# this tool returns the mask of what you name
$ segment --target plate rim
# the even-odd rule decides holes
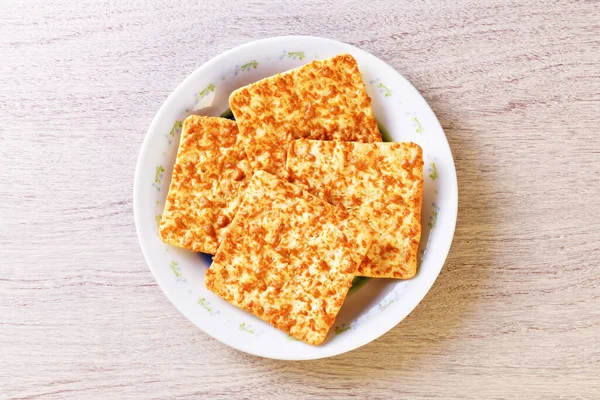
[[[421,302],[429,292],[445,264],[454,239],[458,213],[458,183],[454,158],[446,134],[431,107],[418,90],[399,72],[383,60],[370,53],[351,44],[323,37],[299,35],[287,35],[264,38],[250,41],[232,48],[213,57],[200,65],[178,84],[161,105],[144,135],[144,139],[139,151],[134,175],[133,194],[134,219],[139,243],[145,261],[159,287],[175,308],[193,324],[210,337],[228,346],[245,353],[267,358],[286,360],[305,360],[327,358],[348,352],[372,342],[388,332],[406,318]],[[390,73],[394,74],[406,84],[410,86],[423,101],[427,105],[426,110],[441,132],[445,145],[448,149],[451,162],[446,170],[448,183],[455,195],[450,197],[455,207],[446,208],[451,225],[448,227],[450,239],[444,249],[436,248],[436,252],[441,260],[435,271],[423,285],[422,292],[412,297],[411,304],[393,318],[388,318],[385,323],[381,324],[379,329],[363,336],[351,345],[340,350],[324,352],[306,357],[274,356],[262,354],[247,346],[242,346],[227,337],[220,337],[199,325],[184,312],[155,273],[147,247],[142,238],[140,209],[142,200],[140,196],[142,180],[142,166],[148,157],[151,138],[151,133],[155,131],[169,108],[175,103],[187,86],[204,70],[208,69],[233,53],[267,42],[281,41],[296,40],[319,41],[338,46],[352,48],[353,51],[361,53],[366,57],[383,64]]]

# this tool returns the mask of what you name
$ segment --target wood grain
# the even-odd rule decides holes
[[[168,1],[144,2],[7,0],[0,2],[0,198],[0,398],[208,398],[374,398],[598,398],[600,391],[600,10],[596,1],[370,1],[298,2]],[[132,196],[134,166],[145,132],[159,106],[182,79],[209,58],[252,39],[286,34],[308,34],[333,38],[359,46],[393,65],[419,89],[439,117],[454,152],[460,191],[459,218],[453,247],[440,277],[427,297],[407,319],[374,343],[344,355],[314,362],[281,362],[252,357],[233,350],[208,337],[179,314],[156,285],[141,255],[133,223]]]

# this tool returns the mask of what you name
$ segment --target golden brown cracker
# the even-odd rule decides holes
[[[285,168],[288,145],[292,140],[300,138],[365,142],[381,142],[381,138],[368,95],[355,59],[350,54],[343,54],[325,60],[315,61],[298,68],[272,76],[234,91],[229,98],[230,106],[240,129],[240,135],[253,167],[285,178]]]
[[[287,161],[287,166],[291,181],[324,200],[343,207],[358,218],[369,223],[378,233],[374,242],[365,259],[359,268],[358,275],[373,277],[384,277],[406,279],[413,277],[416,273],[418,248],[421,234],[421,208],[423,192],[423,160],[421,147],[414,143],[358,143],[317,141],[301,139],[293,142],[290,146]]]
[[[357,270],[372,242],[375,234],[369,226],[340,208],[327,203],[291,184],[263,171],[257,171],[246,190],[243,202],[214,258],[212,265],[206,272],[205,283],[209,289],[232,304],[253,314],[296,338],[311,344],[319,344],[324,340],[338,313]]]
[[[193,115],[186,118],[183,124],[178,152],[164,209],[159,227],[159,234],[163,242],[194,251],[215,254],[220,241],[233,218],[241,201],[241,197],[252,175],[251,168],[245,152],[239,141],[238,129],[235,122],[228,119]]]

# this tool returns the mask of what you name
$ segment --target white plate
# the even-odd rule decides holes
[[[368,53],[350,45],[322,38],[293,36],[264,39],[239,46],[208,61],[183,81],[167,99],[152,122],[139,155],[134,184],[134,209],[137,232],[145,258],[158,284],[178,310],[210,336],[232,347],[251,354],[276,359],[313,359],[327,357],[350,351],[379,337],[404,319],[424,297],[439,274],[451,245],[456,222],[458,201],[456,173],[450,148],[439,122],[425,101],[413,86],[390,66]],[[312,346],[293,339],[259,319],[225,302],[206,289],[203,280],[211,261],[210,256],[187,251],[163,244],[157,235],[157,224],[164,206],[177,149],[182,120],[191,113],[217,116],[228,109],[228,97],[233,90],[260,79],[304,64],[316,59],[323,59],[342,53],[350,53],[356,58],[369,94],[372,98],[375,115],[393,141],[411,141],[420,144],[424,150],[425,174],[423,213],[423,230],[419,255],[420,267],[416,277],[407,281],[371,279],[353,290],[348,296],[325,343],[320,346]]]

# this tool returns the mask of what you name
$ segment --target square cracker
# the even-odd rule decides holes
[[[306,65],[267,78],[234,91],[230,96],[229,103],[240,130],[240,136],[245,146],[249,158],[254,168],[263,170],[284,178],[287,150],[290,141],[298,138],[366,142],[381,142],[382,139],[371,106],[371,100],[368,95],[355,59],[350,54],[342,54],[326,60],[314,61]]]
[[[344,210],[327,203],[291,184],[263,171],[257,171],[248,186],[241,206],[215,256],[212,265],[206,272],[205,281],[207,288],[237,307],[244,309],[296,338],[311,344],[319,344],[324,340],[340,309],[359,265],[370,247],[375,234],[367,224],[351,216]]]
[[[344,208],[360,219],[369,223],[378,233],[372,246],[358,271],[358,275],[372,277],[382,277],[406,279],[413,277],[416,273],[418,248],[421,234],[421,207],[423,192],[423,161],[421,147],[414,143],[361,143],[314,141],[302,139],[293,142],[290,146],[287,161],[287,166],[291,181],[324,200]]]
[[[179,147],[164,211],[159,226],[159,236],[166,243],[194,251],[214,254],[226,230],[233,219],[241,201],[241,197],[252,176],[251,168],[243,147],[239,144],[237,124],[233,121],[221,118],[192,115],[184,120]]]

